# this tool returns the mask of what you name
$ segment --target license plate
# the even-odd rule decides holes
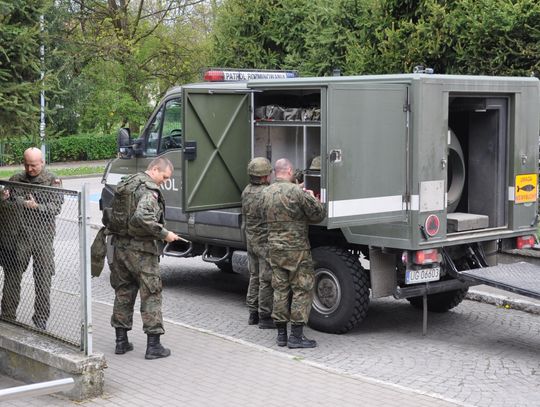
[[[440,267],[435,267],[433,268],[424,269],[416,270],[406,270],[405,283],[408,284],[422,283],[423,282],[438,281],[440,278]]]

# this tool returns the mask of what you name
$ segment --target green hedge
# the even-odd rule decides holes
[[[116,154],[116,135],[98,135],[87,134],[87,135],[66,136],[47,141],[47,161],[52,162],[99,160],[113,158]],[[27,140],[10,140],[0,144],[0,163],[5,165],[21,163],[24,150],[33,146],[40,147]]]

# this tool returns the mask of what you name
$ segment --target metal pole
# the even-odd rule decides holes
[[[422,335],[425,336],[426,336],[427,332],[427,318],[428,314],[427,297],[427,293],[426,291],[423,295],[423,326]]]
[[[87,209],[89,206],[88,184],[84,183],[80,195],[79,227],[80,233],[80,245],[81,299],[81,313],[82,317],[81,334],[81,346],[86,355],[93,354],[92,341],[92,315],[91,284],[90,259],[89,226],[87,222]]]
[[[67,378],[44,382],[14,387],[0,390],[0,401],[4,401],[22,398],[40,396],[67,390],[71,389],[74,384],[74,378]]]
[[[45,139],[45,94],[44,86],[45,66],[45,51],[44,38],[45,24],[44,15],[40,15],[40,20],[41,41],[40,50],[40,57],[41,67],[40,78],[41,82],[40,103],[40,125],[39,129],[42,155],[44,160],[47,161]]]

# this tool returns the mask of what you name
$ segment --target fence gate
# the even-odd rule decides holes
[[[85,186],[82,192],[15,182],[0,181],[0,282],[1,292],[0,319],[50,336],[80,347],[87,354],[92,353],[91,336],[91,313],[89,264],[89,245],[87,239],[86,210],[88,199]]]

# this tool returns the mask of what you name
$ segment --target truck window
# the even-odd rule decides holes
[[[161,108],[154,117],[151,122],[146,133],[146,156],[154,156],[166,150],[182,147],[181,105],[181,99],[174,99],[166,102],[165,106]]]
[[[160,152],[168,150],[182,147],[182,135],[181,112],[181,99],[174,99],[167,102],[165,106],[162,130],[162,136],[160,146]]]
[[[159,144],[160,132],[161,125],[163,113],[163,109],[159,109],[161,110],[156,114],[151,123],[148,129],[145,146],[146,148],[146,156],[153,156],[157,154]]]

